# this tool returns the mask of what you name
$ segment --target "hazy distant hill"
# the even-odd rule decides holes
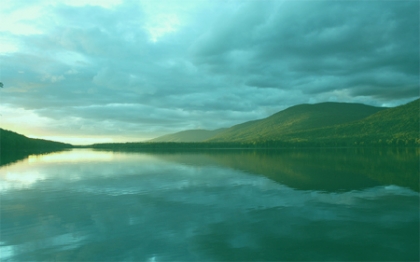
[[[347,144],[352,141],[356,144],[361,144],[365,143],[372,144],[391,144],[395,145],[402,144],[420,144],[420,98],[405,105],[400,106],[383,110],[365,118],[354,122],[336,125],[328,127],[319,128],[314,130],[308,130],[284,136],[282,140],[301,141],[314,141],[314,140],[327,142],[329,141],[346,142]]]
[[[188,130],[175,133],[162,136],[156,138],[148,141],[149,142],[202,142],[226,130],[225,128],[221,128],[223,129],[209,130],[198,129],[196,130]]]
[[[73,147],[72,145],[59,142],[50,141],[41,139],[33,139],[17,133],[0,128],[0,150],[3,151],[7,150],[7,151],[30,150],[60,149]]]
[[[196,131],[192,130],[177,133],[168,136],[173,138],[179,136],[179,142],[165,140],[161,142],[95,144],[91,146],[97,148],[127,150],[148,149],[156,150],[175,149],[238,148],[278,148],[285,147],[362,146],[420,146],[419,127],[420,98],[405,105],[392,108],[380,108],[361,104],[339,103],[325,103],[310,105],[305,104],[294,106],[263,119],[243,123],[224,130],[209,139],[202,142],[196,141],[204,137],[194,138],[196,142],[192,138]],[[205,130],[203,134],[210,135]],[[186,141],[181,139],[191,139]]]
[[[247,122],[234,126],[207,140],[209,142],[245,142],[271,140],[281,140],[288,135],[292,135],[297,132],[332,126],[339,124],[347,123],[362,119],[373,114],[385,109],[361,104],[345,103],[338,103],[328,102],[317,104],[304,104],[291,107],[264,119]]]

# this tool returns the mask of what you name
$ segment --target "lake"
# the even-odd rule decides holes
[[[25,157],[0,167],[1,212],[0,261],[231,261],[235,260],[318,261],[419,261],[419,149],[349,149],[231,150],[152,152],[129,152],[97,151],[88,149],[72,150]]]

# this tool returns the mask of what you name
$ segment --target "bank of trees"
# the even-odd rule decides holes
[[[253,149],[262,148],[283,148],[306,147],[380,147],[391,146],[414,147],[420,146],[420,139],[399,137],[385,138],[360,137],[360,138],[347,138],[333,140],[323,139],[317,139],[309,140],[305,139],[281,140],[258,140],[246,142],[161,142],[157,143],[147,142],[143,143],[139,142],[135,143],[115,143],[95,144],[87,147],[99,149],[126,150],[168,150],[175,149],[179,150],[188,149],[224,149],[247,148]]]

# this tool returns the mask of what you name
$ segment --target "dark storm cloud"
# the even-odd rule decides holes
[[[127,1],[107,7],[96,4],[73,6],[68,3],[50,5],[40,1],[37,6],[43,6],[42,16],[29,20],[39,33],[27,34],[4,30],[3,38],[16,45],[14,50],[0,54],[2,69],[1,81],[6,84],[1,97],[3,105],[31,110],[55,121],[57,129],[68,130],[83,126],[93,132],[97,130],[127,130],[128,134],[142,134],[147,137],[190,128],[216,128],[267,116],[288,106],[300,103],[330,101],[361,102],[376,105],[398,105],[419,96],[419,1],[215,1],[185,2],[184,7],[175,2],[166,2],[161,6],[156,3]],[[20,8],[13,7],[4,9],[12,13]],[[73,118],[71,125],[64,122],[67,117]]]
[[[298,89],[305,93],[312,94],[363,86],[367,95],[392,99],[399,88],[409,88],[412,92],[401,91],[400,97],[411,97],[418,89],[419,55],[419,34],[418,30],[419,8],[417,1],[394,2],[390,1],[316,1],[258,2],[246,3],[228,17],[222,17],[216,25],[196,41],[191,50],[192,56],[195,62],[206,67],[211,72],[242,77],[245,85],[291,89]],[[380,78],[387,79],[389,75],[398,75],[397,80],[381,82]],[[358,77],[364,73],[367,77]],[[248,13],[254,14],[250,19]]]

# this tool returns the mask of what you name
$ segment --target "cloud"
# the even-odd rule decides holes
[[[280,259],[279,254],[292,254],[289,258],[296,258],[297,251],[305,261],[327,254],[343,257],[360,247],[360,235],[369,235],[363,241],[375,249],[364,250],[363,257],[378,259],[378,251],[387,250],[386,254],[401,257],[401,245],[411,255],[417,253],[418,225],[418,193],[406,188],[395,186],[381,186],[359,190],[353,190],[330,193],[312,190],[297,190],[270,180],[263,176],[223,167],[216,164],[209,155],[182,155],[174,157],[180,162],[171,161],[173,156],[131,153],[81,151],[63,152],[31,157],[30,164],[24,163],[6,166],[1,176],[2,208],[7,211],[18,206],[37,208],[22,208],[25,220],[32,218],[36,219],[42,214],[50,218],[41,223],[29,223],[25,228],[29,233],[22,240],[6,233],[3,246],[14,250],[16,259],[25,260],[25,255],[41,254],[43,258],[51,253],[30,252],[41,246],[57,247],[51,239],[70,233],[85,239],[81,246],[90,248],[98,245],[115,247],[115,235],[125,240],[116,256],[140,260],[155,256],[164,260],[185,259],[226,261],[232,253],[238,258],[246,250],[245,256],[254,260]],[[57,249],[72,248],[67,255],[88,256],[82,260],[96,260],[104,254],[100,252],[85,252],[71,241],[62,243]],[[5,220],[11,219],[12,212],[4,212]],[[338,253],[331,252],[331,247],[338,249]],[[66,204],[70,198],[72,205]],[[103,208],[104,201],[108,205]],[[314,243],[322,243],[314,247]],[[306,251],[302,253],[302,246]]]
[[[206,1],[202,0],[180,5],[170,1],[156,3],[147,1],[130,1],[96,2],[40,1],[31,3],[2,1],[2,16],[7,23],[2,23],[1,80],[6,86],[1,93],[2,105],[32,110],[41,117],[51,117],[57,121],[70,116],[85,122],[91,121],[96,130],[105,129],[102,123],[109,121],[127,131],[126,135],[151,136],[150,130],[143,127],[153,123],[155,136],[196,126],[210,129],[263,117],[289,106],[300,103],[325,101],[362,102],[374,105],[397,105],[411,100],[419,95],[419,10],[419,3],[415,1],[252,1]],[[176,112],[185,112],[181,121]],[[63,120],[62,132],[75,127],[66,128]]]
[[[380,92],[391,93],[388,89],[397,89],[402,86],[410,86],[411,93],[401,92],[400,96],[411,97],[418,88],[419,55],[418,24],[413,22],[419,19],[418,2],[368,2],[316,1],[304,2],[300,1],[276,2],[261,2],[254,2],[241,6],[235,13],[229,13],[229,18],[225,17],[221,18],[219,23],[197,40],[193,46],[192,54],[197,64],[206,66],[210,71],[235,77],[244,76],[243,84],[261,87],[273,87],[287,89],[299,89],[304,93],[313,94],[342,89],[350,89],[362,85],[366,88],[373,87],[369,95],[390,99],[394,96],[385,96]],[[388,74],[399,75],[391,83],[377,79],[388,78]],[[261,14],[247,18],[250,12]],[[359,74],[364,74],[368,76],[360,79]],[[249,77],[243,73],[250,73]]]

